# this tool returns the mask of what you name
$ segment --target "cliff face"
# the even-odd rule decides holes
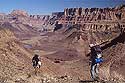
[[[54,28],[56,27],[57,28],[60,28],[57,24],[57,27],[55,25],[56,23],[61,24],[65,26],[66,25],[73,25],[78,24],[82,26],[84,28],[82,29],[94,30],[104,29],[103,25],[104,26],[106,26],[105,28],[110,29],[110,27],[114,26],[112,25],[118,23],[123,27],[125,27],[124,25],[125,17],[125,6],[124,5],[114,8],[68,8],[64,9],[64,12],[56,12],[51,14],[53,15],[29,15],[26,11],[18,10],[13,10],[11,14],[6,15],[1,13],[0,16],[0,23],[8,22],[11,23],[20,23],[28,25],[32,27],[38,28],[37,29],[38,33],[39,31],[41,32],[45,31],[49,32],[53,32]]]
[[[64,24],[69,24],[67,25],[71,24],[69,25],[79,24],[83,26],[86,24],[88,25],[89,24],[94,24],[92,25],[100,24],[104,25],[109,24],[111,24],[119,22],[122,24],[120,25],[124,25],[121,23],[124,23],[125,19],[125,7],[120,8],[122,9],[108,8],[102,8],[104,9],[98,8],[92,8],[88,9],[87,7],[86,9],[80,8],[72,8],[68,9],[68,8],[64,10],[64,15],[60,18],[59,23]],[[91,28],[93,28],[93,26],[88,27]],[[99,26],[95,27],[95,30],[97,27]]]
[[[20,10],[13,10],[11,13],[11,15],[16,16],[26,16],[27,18],[28,14],[26,11]]]
[[[125,7],[124,6],[120,8],[85,8],[87,9],[81,8],[69,8],[68,10],[68,8],[64,10],[64,14],[66,17],[70,16],[70,18],[68,18],[72,20],[73,16],[75,16],[76,21],[81,21],[79,20],[84,21],[90,21],[88,22],[93,21],[99,21],[97,20],[101,21],[99,20],[103,21],[101,20],[107,20],[111,21],[112,19],[112,21],[121,20],[125,19],[125,14],[124,16],[125,11]]]
[[[90,40],[94,40],[93,39],[97,41],[100,40],[99,42],[104,40],[106,40],[102,38],[100,39],[99,40],[97,36],[100,34],[97,33],[101,33],[100,36],[102,33],[102,35],[106,34],[104,35],[111,35],[113,32],[113,34],[117,33],[119,34],[121,29],[124,28],[125,28],[125,6],[123,5],[113,8],[84,8],[86,9],[82,8],[68,8],[64,9],[64,15],[63,15],[57,20],[58,22],[58,24],[62,24],[64,26],[69,26],[78,25],[80,26],[76,26],[81,29],[79,31],[83,34],[84,32],[88,32],[88,35],[86,34],[83,35],[91,36],[92,37],[93,35],[93,38],[88,38],[90,43],[94,43]]]
[[[21,39],[31,38],[29,37],[39,35],[42,33],[47,32],[53,32],[53,31],[55,27],[55,21],[57,20],[57,16],[56,14],[54,15],[29,15],[26,11],[18,10],[13,10],[10,15],[9,13],[8,15],[3,13],[0,14],[0,26],[3,27],[7,28],[14,32],[15,35]]]
[[[18,10],[14,10],[10,13],[12,14],[5,15],[7,14],[2,14],[1,12],[0,17],[0,24],[2,25],[6,23],[18,25],[19,24],[26,25],[31,27],[36,31],[39,33],[40,32],[52,32],[55,26],[55,24],[56,16],[48,15],[29,15],[26,11]]]

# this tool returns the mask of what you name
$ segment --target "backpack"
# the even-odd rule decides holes
[[[96,52],[100,52],[101,54],[102,51],[100,46],[98,44],[96,47],[95,45],[95,50]]]

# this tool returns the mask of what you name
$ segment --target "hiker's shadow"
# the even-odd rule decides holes
[[[90,83],[95,81],[89,80],[80,80],[79,83]]]

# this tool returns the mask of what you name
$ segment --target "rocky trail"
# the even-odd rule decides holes
[[[52,15],[30,15],[26,12],[21,10],[15,10],[11,12],[13,13],[7,14],[0,14],[0,83],[125,83],[125,39],[125,5],[120,5],[122,6],[111,8],[68,8],[64,9],[64,12],[53,13]],[[101,45],[104,62],[100,65],[99,69],[99,73],[100,81],[96,82],[91,81],[90,71],[89,58],[90,51],[89,44],[96,43]],[[40,69],[39,68],[36,74],[32,64],[32,58],[34,54],[38,54],[41,58],[42,65]]]

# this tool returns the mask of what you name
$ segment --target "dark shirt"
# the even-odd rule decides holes
[[[91,50],[90,62],[91,61],[93,66],[93,64],[97,64],[96,63],[95,59],[97,58],[97,54],[101,53],[101,47],[99,46],[93,46],[93,48],[92,46],[90,50]]]
[[[40,61],[39,58],[34,56],[32,60],[32,61],[36,61],[36,62]]]

